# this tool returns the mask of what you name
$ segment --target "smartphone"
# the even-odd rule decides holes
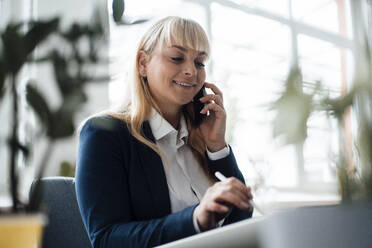
[[[204,96],[206,95],[206,91],[204,86],[203,86],[200,91],[196,94],[193,100],[193,106],[194,118],[193,123],[195,126],[199,126],[207,115],[208,114],[201,114],[200,112],[203,108],[205,105],[205,103],[202,103],[199,99]]]

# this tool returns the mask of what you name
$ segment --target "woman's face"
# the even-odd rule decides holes
[[[165,43],[161,49],[158,45],[151,55],[147,57],[145,68],[141,74],[141,57],[140,60],[140,74],[147,77],[151,93],[157,103],[162,108],[172,106],[179,107],[190,102],[204,84],[206,76],[204,65],[204,63],[207,57],[206,53],[202,51],[196,51],[189,48],[175,45],[167,46]]]

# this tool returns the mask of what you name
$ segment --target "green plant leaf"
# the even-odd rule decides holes
[[[63,97],[73,92],[74,88],[74,83],[72,78],[69,74],[67,68],[67,61],[63,56],[59,54],[60,53],[56,50],[52,52],[50,56],[52,60],[55,78],[59,89]]]
[[[19,140],[15,138],[11,137],[8,141],[8,145],[11,147],[13,147],[13,144],[15,148],[22,152],[26,159],[29,157],[30,151],[28,146],[26,145],[21,144]]]
[[[75,175],[75,170],[76,166],[66,161],[62,161],[60,165],[59,176],[68,177],[74,177]]]
[[[124,0],[113,0],[112,6],[113,12],[113,18],[116,23],[120,22],[124,12],[125,8],[125,4]]]
[[[73,23],[70,28],[70,29],[65,32],[61,33],[64,38],[72,43],[74,43],[81,38],[84,34],[88,32],[86,26],[77,23]]]
[[[25,48],[26,55],[29,55],[35,48],[38,45],[48,37],[49,35],[58,30],[59,20],[59,18],[53,18],[53,19],[46,21],[39,21],[33,22],[31,23],[31,27],[30,29],[25,36],[25,42],[26,50]]]
[[[339,191],[342,197],[342,202],[345,203],[351,203],[352,201],[352,196],[355,191],[353,182],[350,177],[348,169],[348,165],[347,162],[343,156],[342,155],[337,165],[337,174],[339,182]]]
[[[284,145],[302,142],[307,138],[307,121],[311,113],[312,107],[312,95],[304,94],[301,89],[302,83],[302,76],[300,70],[296,68],[293,68],[288,77],[285,90],[281,96],[272,106],[272,110],[274,110],[276,114],[273,124],[273,133],[274,137],[280,136],[284,138],[283,141]]]
[[[355,92],[356,91],[352,90],[344,96],[334,99],[332,99],[328,98],[323,100],[322,104],[325,105],[326,110],[329,111],[330,114],[334,116],[338,119],[342,119],[347,108],[351,106],[353,104]]]
[[[7,66],[8,70],[14,75],[17,73],[26,60],[27,55],[25,49],[25,45],[24,38],[19,32],[19,25],[15,24],[9,24],[4,32],[1,37],[3,42],[4,62]]]
[[[81,105],[87,101],[87,97],[82,88],[76,88],[74,92],[73,93],[69,95],[64,97],[63,102],[63,103],[60,108],[61,110],[65,112],[76,113],[79,109]]]
[[[275,103],[275,109],[277,112],[274,122],[274,137],[283,135],[284,139],[284,144],[292,144],[304,141],[307,136],[307,121],[310,115],[311,111],[311,103],[312,97],[307,95],[285,95]]]
[[[79,110],[82,104],[87,101],[87,97],[82,89],[76,88],[73,93],[63,98],[63,103],[59,108],[53,115],[52,119],[52,123],[48,132],[48,136],[52,139],[57,139],[71,136],[75,132],[74,117],[75,113]]]
[[[31,23],[31,27],[29,31],[24,35],[21,33],[20,28],[23,25],[19,23],[15,24],[9,24],[5,31],[2,35],[4,55],[5,61],[9,70],[15,75],[26,61],[30,53],[34,50],[36,46],[57,29],[59,20],[56,18],[49,21],[43,22],[40,21]]]
[[[6,65],[3,61],[3,58],[0,58],[0,101],[5,91],[5,84],[6,76],[7,72]]]
[[[100,75],[102,76],[97,76],[89,78],[86,79],[86,82],[90,84],[93,83],[106,83],[111,80],[111,77],[107,75]]]
[[[45,128],[49,128],[49,127],[51,120],[51,114],[50,110],[46,101],[42,95],[32,84],[28,83],[26,87],[26,98],[28,102],[35,112]]]
[[[50,57],[48,56],[44,56],[46,57],[33,58],[29,58],[28,57],[27,62],[32,63],[44,63],[49,61],[50,59]]]
[[[59,109],[59,110],[52,114],[51,123],[49,127],[48,132],[47,134],[50,139],[55,140],[61,138],[69,137],[69,136],[73,135],[75,128],[73,118],[73,113]]]

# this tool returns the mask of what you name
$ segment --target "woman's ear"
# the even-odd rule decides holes
[[[147,76],[146,65],[147,65],[148,55],[143,51],[139,51],[138,68],[140,76],[145,77]]]

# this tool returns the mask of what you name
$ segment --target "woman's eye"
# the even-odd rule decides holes
[[[184,59],[181,57],[171,57],[172,60],[178,62],[182,61]]]
[[[205,65],[201,62],[195,62],[196,66],[199,67],[205,67]]]

